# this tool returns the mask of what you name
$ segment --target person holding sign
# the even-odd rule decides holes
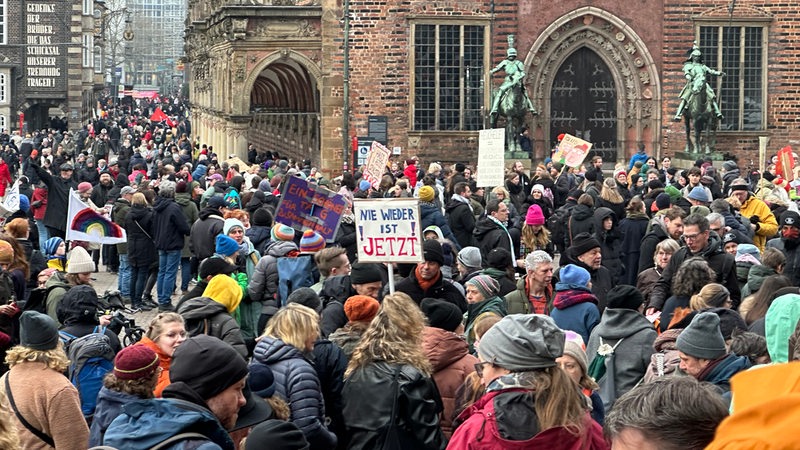
[[[444,263],[444,255],[441,244],[436,240],[425,240],[423,244],[423,253],[424,261],[417,264],[415,270],[410,273],[408,277],[397,283],[396,291],[406,293],[419,305],[422,300],[429,297],[443,299],[458,306],[462,312],[467,312],[467,303],[465,298],[461,293],[451,282],[445,280],[440,269]]]

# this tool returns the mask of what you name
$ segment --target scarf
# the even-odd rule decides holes
[[[511,257],[512,262],[516,262],[516,254],[514,250],[514,244],[506,225],[501,222],[492,216],[488,216],[488,218],[501,227],[501,228],[506,234],[508,238]]]
[[[419,265],[415,269],[415,276],[421,289],[426,293],[430,288],[438,282],[442,275],[440,271],[435,277],[430,280],[424,280],[421,275]]]
[[[535,386],[535,379],[534,372],[530,371],[523,371],[519,372],[513,372],[509,374],[503,375],[490,382],[485,392],[490,392],[515,388],[533,391],[532,386]]]
[[[455,200],[455,201],[467,204],[472,212],[474,213],[473,208],[470,201],[462,196],[461,196],[457,194],[452,194],[451,199]]]

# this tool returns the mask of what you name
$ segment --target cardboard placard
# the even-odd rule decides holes
[[[354,211],[356,227],[356,242],[359,262],[387,262],[414,263],[423,261],[422,244],[418,199],[355,199],[354,204]]]
[[[335,240],[341,217],[347,205],[347,200],[342,196],[334,192],[306,181],[298,177],[293,176],[288,178],[277,209],[275,215],[275,221],[291,227],[299,231],[310,229],[318,233],[328,242]]]

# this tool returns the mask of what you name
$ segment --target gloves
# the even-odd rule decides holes
[[[760,218],[756,215],[752,215],[754,216],[750,216],[749,219],[751,224],[757,224],[760,222]]]
[[[247,289],[248,281],[247,274],[245,273],[241,273],[241,272],[231,276],[235,279],[242,290],[243,294],[247,294]]]

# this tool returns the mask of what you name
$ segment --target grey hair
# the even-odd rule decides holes
[[[540,264],[548,263],[546,264],[552,264],[553,260],[549,254],[544,251],[540,250],[536,250],[528,255],[525,260],[525,266],[527,271],[535,271]]]
[[[662,450],[701,450],[713,441],[716,428],[728,414],[728,410],[722,398],[709,383],[701,383],[691,377],[660,377],[649,383],[640,385],[620,397],[605,418],[605,434],[613,443],[625,429],[635,429],[642,433],[647,441]]]
[[[657,265],[658,252],[661,251],[674,255],[678,251],[680,247],[679,243],[675,240],[670,238],[666,238],[657,244],[653,255],[653,259],[655,264]]]
[[[723,216],[719,213],[714,212],[705,217],[709,223],[709,225],[713,223],[718,223],[724,226],[725,224],[725,220]]]

